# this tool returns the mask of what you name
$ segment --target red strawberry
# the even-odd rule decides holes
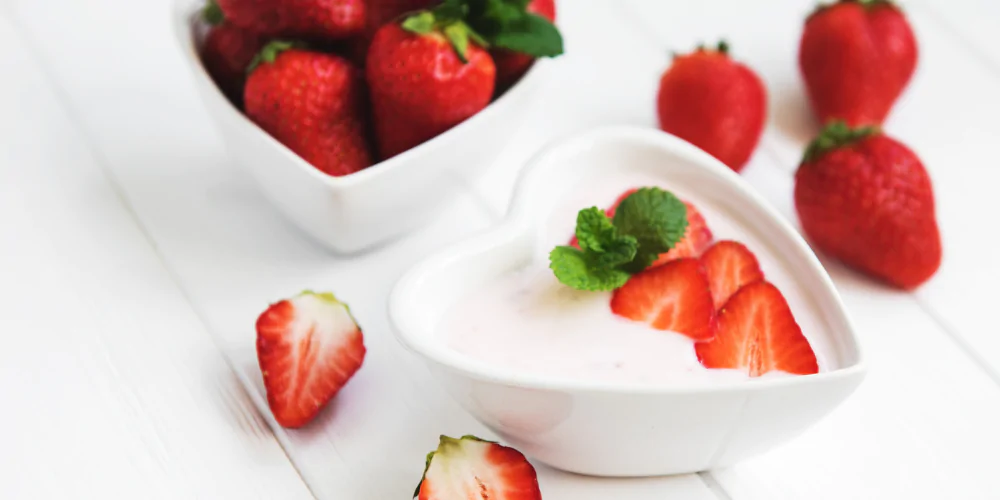
[[[717,242],[705,251],[700,260],[706,272],[712,293],[714,304],[717,309],[721,308],[732,295],[745,285],[763,280],[764,276],[756,258],[743,244],[734,241],[726,240]]]
[[[396,23],[383,26],[376,34],[369,50],[366,67],[367,79],[371,92],[377,144],[381,159],[386,159],[412,148],[444,132],[477,113],[488,105],[494,88],[495,66],[488,52],[469,39],[478,37],[461,21],[440,27],[432,13],[426,11],[403,22],[407,29]],[[441,30],[446,31],[465,42],[449,42]]]
[[[277,422],[284,427],[300,427],[310,422],[349,380],[361,366],[366,353],[362,332],[351,315],[347,305],[340,302],[330,293],[304,292],[298,296],[272,304],[257,320],[257,349],[259,364],[263,374],[269,405]]]
[[[248,117],[271,135],[318,169],[330,175],[341,176],[361,170],[372,163],[366,136],[367,131],[364,86],[359,74],[346,60],[333,55],[292,48],[290,43],[273,41],[261,51],[261,63],[252,70],[245,88],[245,104]]]
[[[491,50],[497,69],[497,91],[503,91],[515,84],[528,70],[534,62],[534,57],[526,54],[505,49],[493,49]],[[556,8],[554,0],[531,0],[526,7],[529,13],[536,14],[554,22],[556,18]]]
[[[220,89],[235,106],[242,107],[243,99],[243,91],[247,68],[254,57],[260,50],[264,44],[263,38],[252,32],[238,27],[225,21],[221,11],[215,1],[210,1],[203,10],[203,18],[213,26],[205,37],[201,50],[201,58],[206,70]]]
[[[464,436],[459,439],[441,435],[438,449],[428,455],[424,475],[414,494],[420,500],[456,500],[460,499],[519,500],[541,500],[541,494],[534,468],[521,453],[514,449],[472,436]]]
[[[342,39],[363,32],[366,23],[365,0],[217,0],[229,21],[246,29],[268,36],[315,39],[319,40]]]
[[[799,64],[814,112],[822,124],[834,120],[844,120],[850,125],[881,124],[908,83],[915,70],[918,54],[916,40],[906,18],[895,3],[884,0],[843,0],[833,5],[822,7],[807,19],[800,43]]]
[[[847,265],[902,289],[912,289],[929,279],[940,266],[942,251],[931,181],[919,158],[908,148],[871,127],[850,129],[840,121],[829,126],[810,146],[795,176],[795,204],[804,232],[818,249],[842,261]]]
[[[685,202],[687,213],[688,226],[685,232],[685,236],[668,252],[661,255],[652,266],[658,266],[675,259],[687,257],[697,257],[710,245],[713,238],[712,231],[708,228],[704,218],[698,210],[691,203]],[[621,194],[616,200],[605,212],[609,218],[613,218],[617,208],[622,201],[638,189],[632,188]],[[571,247],[579,248],[576,236],[573,236],[569,243]]]
[[[761,137],[766,119],[766,92],[761,80],[750,68],[730,59],[726,43],[721,42],[716,50],[701,48],[689,54],[676,56],[672,65],[660,78],[657,106],[660,128],[689,142],[711,154],[735,171],[740,171],[749,159]]]
[[[698,260],[693,258],[681,258],[657,267],[651,267],[631,277],[624,286],[614,291],[611,302],[611,311],[622,317],[651,324],[656,329],[677,332],[698,340],[711,339],[715,331],[715,309],[707,278]]]
[[[778,370],[794,374],[812,374],[818,372],[817,360],[808,341],[801,332],[784,298],[778,289],[765,280],[746,285],[734,294],[719,312],[717,333],[711,341],[695,343],[696,354],[702,365],[708,368],[722,368],[746,370],[751,377],[756,377],[773,370]]]

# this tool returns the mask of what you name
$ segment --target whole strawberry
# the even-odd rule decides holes
[[[236,25],[263,35],[321,40],[341,39],[361,33],[365,29],[366,17],[365,0],[217,0],[227,19]]]
[[[657,109],[660,128],[689,142],[709,153],[738,173],[749,159],[761,137],[766,119],[766,92],[761,80],[750,68],[731,59],[726,42],[720,42],[717,49],[700,48],[689,54],[676,56],[672,65],[661,77],[657,99]]]
[[[809,147],[795,177],[795,205],[804,231],[818,249],[842,261],[849,266],[902,289],[912,289],[929,279],[939,267],[942,252],[931,182],[923,164],[909,148],[883,134],[875,127],[850,128],[842,122],[834,122]]]
[[[276,139],[321,171],[334,176],[343,176],[360,170],[373,163],[365,135],[367,130],[364,87],[359,72],[346,61],[338,56],[294,48],[292,43],[277,41],[266,45],[253,65],[245,87],[245,103],[247,116]]]
[[[497,69],[497,90],[504,90],[510,87],[520,79],[531,67],[535,59],[532,55],[503,48],[496,48],[491,50]],[[531,0],[527,7],[527,12],[543,17],[553,23],[556,18],[556,8],[554,0]]]
[[[842,120],[853,126],[882,123],[913,75],[918,56],[917,43],[909,24],[898,6],[887,0],[842,0],[834,5],[822,7],[807,19],[800,43],[799,63],[813,110],[822,124],[833,120]]]
[[[229,100],[238,107],[242,107],[244,86],[247,68],[264,44],[264,39],[255,33],[226,22],[222,12],[213,0],[207,4],[203,12],[204,19],[213,26],[205,37],[201,50],[201,58],[206,70]]]
[[[494,88],[496,70],[492,58],[482,46],[478,36],[462,20],[438,18],[432,11],[424,11],[399,23],[386,24],[376,34],[367,54],[366,74],[371,94],[377,145],[380,157],[386,159],[412,148],[444,132],[477,113],[489,104]]]

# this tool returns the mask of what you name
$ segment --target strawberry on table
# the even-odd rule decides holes
[[[541,494],[534,468],[521,453],[514,449],[472,436],[464,436],[458,439],[442,435],[437,450],[428,454],[424,475],[414,494],[419,500],[456,500],[463,499],[516,500],[541,500]]]
[[[495,82],[495,66],[480,37],[459,18],[444,16],[437,11],[424,11],[398,23],[386,24],[376,33],[367,54],[366,73],[371,95],[377,144],[380,158],[387,159],[414,147],[446,131],[482,110],[490,102]]]
[[[346,305],[329,293],[315,293],[306,291],[295,297],[272,304],[257,320],[257,352],[267,394],[268,403],[277,422],[284,427],[300,427],[310,422],[339,391],[362,365],[366,352],[361,331]]]
[[[272,136],[322,172],[335,176],[343,176],[368,167],[372,162],[367,139],[367,122],[365,89],[359,72],[346,61],[338,56],[296,48],[292,42],[274,41],[264,47],[251,67],[244,94],[246,112],[249,118]]]
[[[201,58],[206,70],[220,89],[232,103],[238,107],[243,107],[243,91],[247,68],[264,44],[264,39],[256,33],[239,27],[225,21],[223,14],[214,0],[208,3],[203,11],[203,17],[212,27],[207,34],[201,49]]]
[[[731,59],[728,45],[721,41],[716,49],[700,47],[692,53],[676,56],[671,66],[661,77],[657,99],[657,112],[661,129],[694,144],[718,159],[738,173],[748,161],[762,135],[766,118],[766,92],[760,78],[748,67]]]
[[[842,121],[829,125],[809,147],[796,173],[794,194],[795,204],[803,230],[816,248],[851,267],[901,289],[913,289],[928,280],[938,269],[942,256],[941,241],[935,213],[935,204],[931,181],[921,161],[908,147],[882,133],[875,127],[848,128]]]
[[[731,297],[719,312],[716,335],[711,341],[695,343],[696,355],[705,368],[744,370],[753,378],[775,370],[801,375],[818,373],[817,359],[808,341],[802,333],[780,291],[767,281],[758,281],[744,286]]]
[[[913,75],[917,62],[918,52],[916,40],[907,20],[897,4],[887,0],[842,0],[834,4],[821,7],[807,19],[800,43],[799,64],[814,113],[822,124],[834,120],[842,120],[853,126],[882,123]]]
[[[614,291],[611,302],[611,310],[617,315],[637,321],[648,323],[654,328],[683,334],[697,340],[706,340],[714,337],[716,324],[716,312],[707,278],[697,258],[681,258],[646,270],[633,276],[620,288]]]
[[[331,40],[340,39],[359,34],[364,30],[366,21],[365,0],[217,0],[227,19],[234,24],[243,28],[263,35],[290,38],[301,38],[313,40]]]
[[[716,309],[721,308],[735,292],[744,286],[764,279],[764,275],[754,254],[747,249],[744,245],[736,241],[724,240],[714,244],[706,250],[700,259],[707,275]]]

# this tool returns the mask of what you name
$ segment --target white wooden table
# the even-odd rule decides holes
[[[195,95],[192,78],[174,45],[166,0],[0,0],[0,269],[0,304],[4,327],[0,361],[0,498],[261,498],[408,499],[438,434],[489,434],[436,387],[421,364],[398,346],[388,330],[384,299],[398,275],[421,256],[497,222],[504,212],[517,169],[540,145],[600,124],[655,124],[653,95],[670,54],[725,35],[738,58],[756,68],[769,86],[770,118],[765,137],[744,176],[792,219],[792,174],[805,144],[816,129],[807,112],[795,62],[798,35],[813,0],[738,1],[562,0],[559,15],[569,49],[537,109],[483,179],[457,179],[464,194],[429,228],[370,254],[346,258],[330,255],[305,240],[273,211],[227,154]],[[740,500],[929,498],[1000,499],[1000,328],[996,320],[1000,268],[998,227],[1000,112],[1000,7],[988,0],[904,2],[921,44],[919,71],[885,128],[919,152],[934,179],[945,248],[944,264],[935,279],[911,295],[892,291],[825,261],[870,351],[871,374],[860,390],[830,417],[791,444],[727,470],[685,476],[626,481],[583,478],[538,467],[545,500],[627,499]],[[365,328],[369,354],[363,369],[316,424],[289,432],[275,425],[267,410],[254,352],[254,318],[269,302],[305,288],[331,289],[350,303]]]

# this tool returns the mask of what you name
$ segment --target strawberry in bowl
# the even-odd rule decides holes
[[[512,446],[546,464],[572,472],[604,476],[640,476],[685,473],[729,465],[773,447],[806,429],[848,396],[864,378],[865,366],[860,345],[831,281],[802,237],[727,166],[690,143],[655,130],[620,127],[594,131],[550,147],[523,171],[508,219],[494,230],[431,256],[401,277],[390,298],[390,319],[400,341],[426,362],[439,381],[465,409]],[[683,245],[685,251],[663,258]]]
[[[357,252],[388,241],[423,224],[450,199],[455,190],[454,175],[469,178],[486,165],[513,134],[542,84],[548,60],[522,67],[521,76],[510,77],[510,90],[498,93],[495,54],[522,54],[532,61],[562,54],[562,36],[546,17],[517,2],[505,9],[484,9],[471,0],[404,2],[394,5],[345,0],[304,0],[286,3],[272,0],[224,0],[211,9],[213,26],[206,21],[199,0],[176,0],[175,28],[185,57],[191,62],[203,102],[222,135],[234,160],[247,170],[267,199],[293,224],[318,243],[338,253]],[[237,70],[241,64],[249,70],[244,78]],[[424,10],[403,11],[413,6]]]

